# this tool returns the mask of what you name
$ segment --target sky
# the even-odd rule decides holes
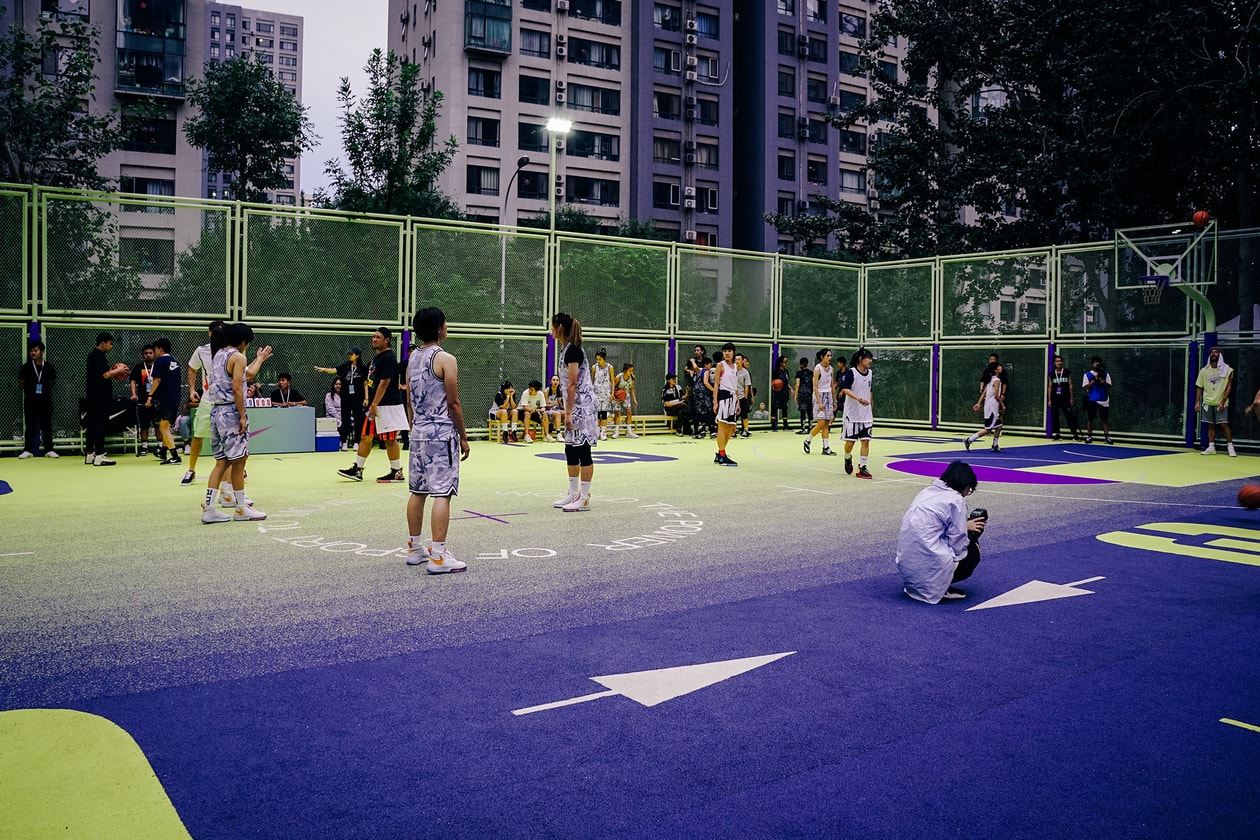
[[[326,160],[341,157],[340,111],[336,96],[342,77],[349,77],[354,92],[360,96],[366,89],[366,76],[362,70],[373,48],[387,49],[388,27],[387,22],[388,0],[252,0],[241,3],[247,8],[302,15],[304,19],[303,83],[301,98],[319,138],[317,147],[302,158],[301,189],[308,194],[330,183],[324,172]]]

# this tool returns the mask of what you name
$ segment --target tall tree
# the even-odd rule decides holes
[[[342,107],[341,126],[347,169],[338,161],[328,161],[325,170],[332,182],[332,194],[316,193],[316,204],[343,210],[452,219],[461,217],[458,206],[437,188],[436,181],[453,159],[459,144],[453,135],[440,143],[437,138],[437,120],[443,96],[439,91],[427,93],[421,89],[420,66],[402,62],[392,51],[387,54],[376,48],[365,65],[369,88],[363,100],[355,97],[348,78],[343,78],[337,95]]]
[[[289,178],[284,169],[286,159],[296,158],[313,148],[316,137],[305,109],[265,65],[241,57],[216,64],[207,64],[202,79],[189,80],[187,87],[187,100],[197,111],[185,121],[185,133],[191,145],[209,152],[209,171],[232,174],[229,196],[239,200],[258,201],[263,199],[266,191],[283,187]]]
[[[97,172],[98,160],[121,147],[126,138],[120,111],[93,112],[95,69],[98,58],[98,29],[77,19],[60,20],[42,15],[34,32],[28,32],[17,22],[0,38],[0,181],[52,187],[103,189],[109,182]]]

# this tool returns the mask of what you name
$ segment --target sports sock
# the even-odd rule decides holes
[[[571,494],[577,494],[579,491],[580,480],[578,476],[573,476],[569,478],[569,490]]]
[[[722,457],[726,457],[726,451],[724,448],[718,450],[718,455]]]
[[[401,459],[391,459],[389,463],[390,463],[391,470],[396,471],[401,469]]]
[[[366,457],[360,455],[356,455],[355,460],[355,467],[361,468],[365,465]]]
[[[591,492],[591,481],[581,481],[580,484],[580,495],[583,497],[589,497]]]
[[[219,492],[218,488],[208,488],[206,492],[205,503],[206,508],[209,509],[213,507],[217,499]]]
[[[242,508],[245,506],[244,493],[239,493],[233,488],[229,486],[228,490],[237,508]]]
[[[825,450],[830,448],[829,442],[829,438],[824,436],[822,439],[822,443]]]
[[[409,548],[414,548],[418,549],[423,547],[423,538],[421,534],[415,534],[409,536]]]
[[[851,452],[846,452],[844,455],[844,459],[847,461],[852,461],[852,456]]]
[[[224,496],[226,500],[231,500],[235,497],[233,497],[231,484],[227,481],[223,481],[220,483],[219,490],[220,494]]]
[[[444,552],[445,546],[445,541],[432,541],[430,548],[430,554],[436,556]]]
[[[859,456],[859,466],[864,468],[867,464],[867,456]]]

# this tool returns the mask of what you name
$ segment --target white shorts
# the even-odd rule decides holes
[[[375,429],[377,434],[382,434],[392,432],[404,431],[409,429],[405,406],[399,405],[378,405],[376,410]]]
[[[212,407],[208,401],[203,400],[198,405],[193,413],[192,432],[192,437],[202,439],[209,438],[211,431],[211,411]]]
[[[850,441],[868,440],[872,438],[873,434],[873,423],[863,420],[859,421],[848,418],[843,418],[843,440]]]
[[[739,414],[739,400],[734,394],[725,397],[719,396],[717,404],[716,418],[717,422],[731,424],[735,424]],[[718,392],[721,394],[727,392]]]

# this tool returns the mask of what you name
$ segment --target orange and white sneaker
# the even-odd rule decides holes
[[[207,508],[203,502],[202,507],[201,522],[204,524],[211,524],[231,521],[232,517],[226,512],[214,507]]]
[[[462,572],[466,570],[466,564],[456,559],[448,552],[444,551],[437,554],[430,554],[425,570],[429,574],[441,574]]]
[[[422,544],[417,544],[409,539],[405,563],[410,566],[420,565],[429,561],[430,557],[430,549]]]
[[[586,512],[590,510],[590,505],[591,497],[589,493],[585,495],[580,495],[571,502],[563,506],[561,510],[565,512]]]
[[[255,510],[251,505],[238,505],[235,509],[232,518],[235,521],[258,521],[265,520],[267,516],[266,513]]]

